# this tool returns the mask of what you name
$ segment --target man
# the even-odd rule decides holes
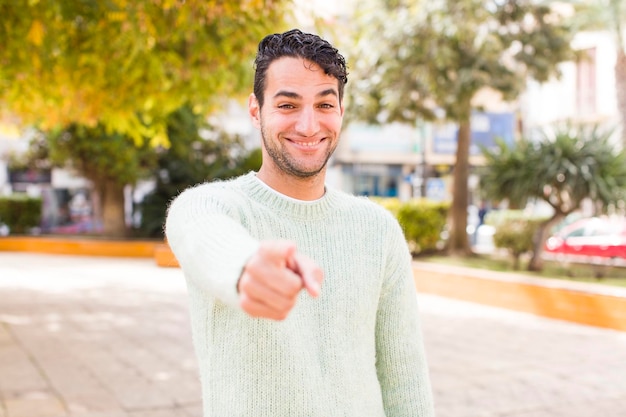
[[[194,343],[199,362],[205,416],[278,416],[360,417],[433,416],[432,394],[418,320],[410,257],[402,232],[394,218],[384,209],[362,197],[355,197],[325,186],[326,164],[338,144],[344,110],[342,98],[347,76],[345,60],[334,47],[317,36],[296,30],[268,36],[259,43],[253,93],[249,99],[249,112],[254,125],[261,130],[263,163],[259,170],[229,181],[206,183],[184,191],[170,206],[166,223],[167,239],[185,274],[188,286]]]

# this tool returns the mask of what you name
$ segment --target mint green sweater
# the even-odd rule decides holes
[[[298,417],[367,417],[434,416],[432,394],[419,323],[410,257],[401,229],[389,212],[366,199],[349,195],[329,188],[321,199],[310,202],[295,200],[274,191],[250,173],[234,180],[202,184],[182,192],[170,205],[166,225],[166,236],[187,280],[194,345],[199,363],[205,417]],[[323,269],[325,277],[319,298],[313,298],[302,290],[296,305],[284,321],[251,318],[239,308],[236,284],[246,261],[264,239],[288,239],[296,242],[298,250],[313,259]]]

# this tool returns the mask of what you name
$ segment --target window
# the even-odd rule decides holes
[[[581,51],[581,56],[577,62],[576,71],[576,109],[579,117],[585,117],[595,115],[596,111],[596,47]]]

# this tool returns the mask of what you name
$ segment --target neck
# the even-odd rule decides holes
[[[278,192],[292,198],[305,201],[311,201],[321,198],[325,192],[325,169],[318,174],[307,178],[301,178],[289,175],[282,172],[276,173],[270,173],[262,166],[256,176],[267,185]]]

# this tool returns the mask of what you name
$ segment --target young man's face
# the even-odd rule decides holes
[[[338,79],[328,75],[317,65],[301,58],[283,57],[273,62],[267,70],[263,109],[259,109],[257,99],[252,95],[249,101],[249,110],[255,126],[261,130],[263,141],[263,165],[272,171],[302,178],[311,177],[323,171],[328,160],[338,144],[344,110],[338,95]]]

